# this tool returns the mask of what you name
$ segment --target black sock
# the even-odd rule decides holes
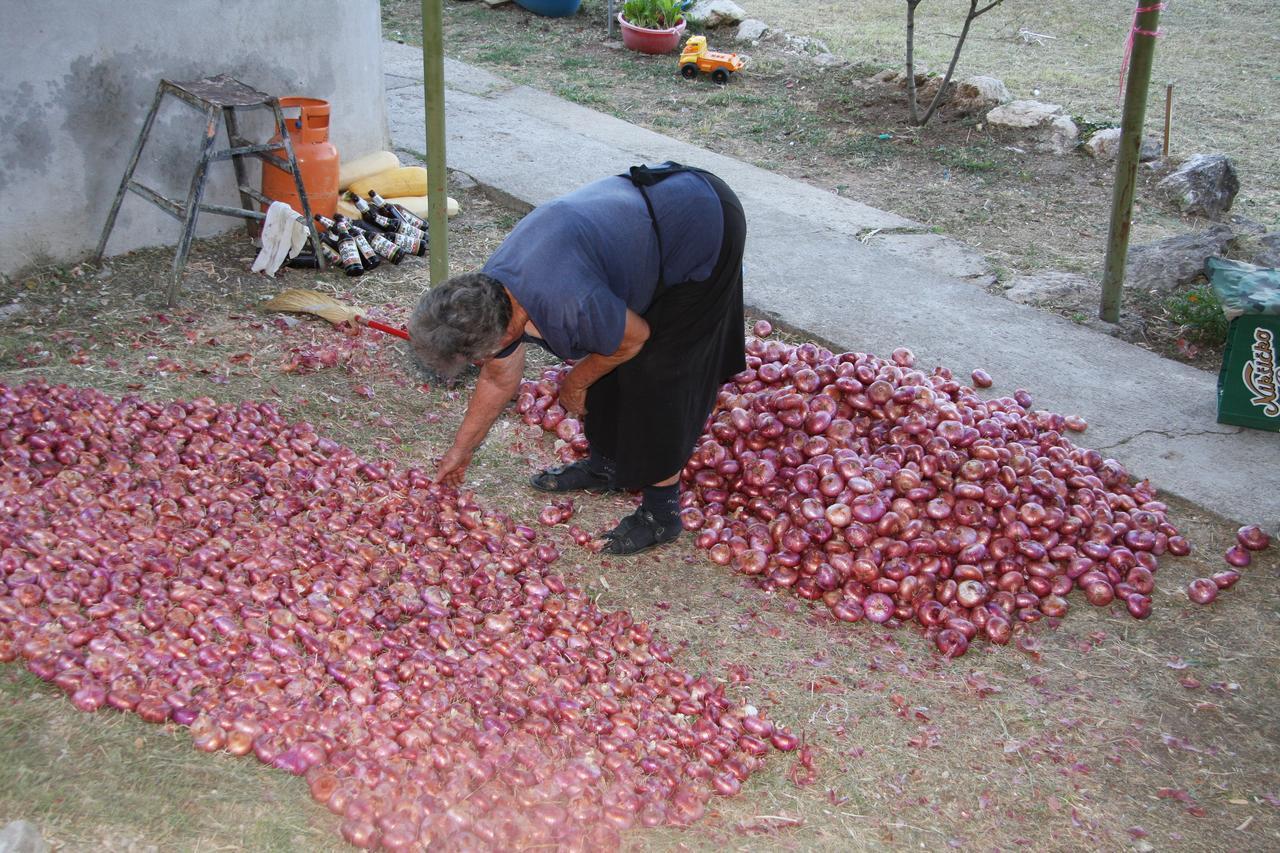
[[[651,513],[658,522],[664,524],[672,522],[678,517],[679,509],[679,481],[666,486],[649,486],[644,488],[642,494],[642,508]]]
[[[616,464],[614,460],[608,458],[598,454],[593,450],[590,454],[586,462],[587,469],[594,475],[602,479],[612,480],[616,472]]]

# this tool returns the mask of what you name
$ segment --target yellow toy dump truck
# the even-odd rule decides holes
[[[695,78],[699,71],[710,73],[713,81],[722,85],[728,82],[730,74],[741,70],[744,66],[744,60],[735,53],[727,53],[712,51],[707,48],[706,36],[694,35],[688,38],[679,57],[680,74],[687,79]]]

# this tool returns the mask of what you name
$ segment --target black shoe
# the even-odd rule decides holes
[[[643,508],[639,508],[632,514],[626,517],[612,530],[602,535],[608,544],[602,549],[603,553],[614,555],[632,555],[669,542],[677,538],[682,528],[679,518],[673,518],[670,522],[659,523],[651,513]]]
[[[610,477],[593,472],[584,459],[569,464],[539,472],[531,477],[530,482],[534,488],[544,492],[559,493],[575,491],[584,491],[594,494],[601,494],[618,490],[614,485]]]

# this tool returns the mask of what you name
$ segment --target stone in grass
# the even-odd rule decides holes
[[[1126,286],[1163,295],[1177,288],[1191,285],[1202,277],[1205,260],[1209,257],[1221,255],[1236,234],[1227,225],[1216,225],[1206,231],[1187,235],[1180,235],[1149,243],[1132,246],[1128,252],[1126,266]]]
[[[825,42],[817,38],[809,36],[784,33],[781,40],[785,51],[813,57],[831,53]]]
[[[737,25],[746,19],[746,13],[740,6],[730,0],[699,0],[684,13],[691,23],[699,24],[709,29],[724,25]]]
[[[48,853],[49,847],[34,824],[24,820],[17,820],[9,823],[0,831],[0,853]]]
[[[1046,271],[1041,273],[1018,276],[1011,279],[1009,288],[1004,291],[1004,296],[1014,302],[1031,305],[1051,305],[1074,304],[1096,287],[1094,282],[1090,277],[1078,274],[1059,271]]]
[[[1051,123],[1054,118],[1064,114],[1060,105],[1032,100],[1020,100],[1004,104],[992,110],[987,116],[987,122],[992,125],[1018,129],[1026,129],[1039,128]]]
[[[1158,184],[1157,189],[1184,214],[1216,219],[1230,210],[1240,186],[1234,167],[1229,158],[1224,155],[1195,155],[1186,161]]]
[[[1083,145],[1085,153],[1097,159],[1104,160],[1113,160],[1117,158],[1120,146],[1120,140],[1122,132],[1120,128],[1104,128],[1095,132]],[[1144,136],[1141,143],[1139,158],[1141,162],[1148,162],[1160,159],[1163,153],[1163,147],[1161,142],[1158,138],[1150,136]]]
[[[972,77],[958,84],[955,89],[954,104],[957,109],[966,114],[978,113],[1012,101],[1012,97],[1004,83],[997,78],[982,75]]]
[[[1280,268],[1280,232],[1272,232],[1257,237],[1256,241],[1261,247],[1250,257],[1250,262],[1258,266],[1273,268]]]
[[[1043,152],[1062,155],[1074,151],[1078,144],[1079,134],[1078,127],[1070,117],[1063,115],[1054,117],[1046,128],[1041,129],[1039,137],[1036,141],[1036,149]]]
[[[755,19],[747,19],[740,24],[736,33],[735,38],[736,42],[755,44],[759,42],[769,30],[768,25],[762,21]]]
[[[1064,154],[1074,150],[1078,141],[1078,128],[1070,118],[1064,114],[1060,105],[1030,100],[1021,100],[999,106],[989,112],[986,118],[989,125],[1027,131],[1037,150],[1045,153]]]

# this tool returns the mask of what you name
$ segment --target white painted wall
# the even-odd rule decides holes
[[[332,103],[331,140],[346,159],[384,148],[389,138],[381,62],[381,31],[378,0],[4,0],[0,39],[0,272],[9,273],[35,262],[79,260],[91,253],[160,79],[181,80],[226,73],[270,95],[320,97]],[[203,119],[196,109],[167,97],[135,177],[172,198],[185,198],[203,134]],[[176,243],[181,223],[131,193],[126,198],[107,250],[112,255],[143,246]],[[238,205],[230,160],[213,165],[205,200]],[[201,235],[242,226],[244,221],[205,213],[200,217]],[[265,141],[270,135],[268,123],[242,124],[244,134]]]

